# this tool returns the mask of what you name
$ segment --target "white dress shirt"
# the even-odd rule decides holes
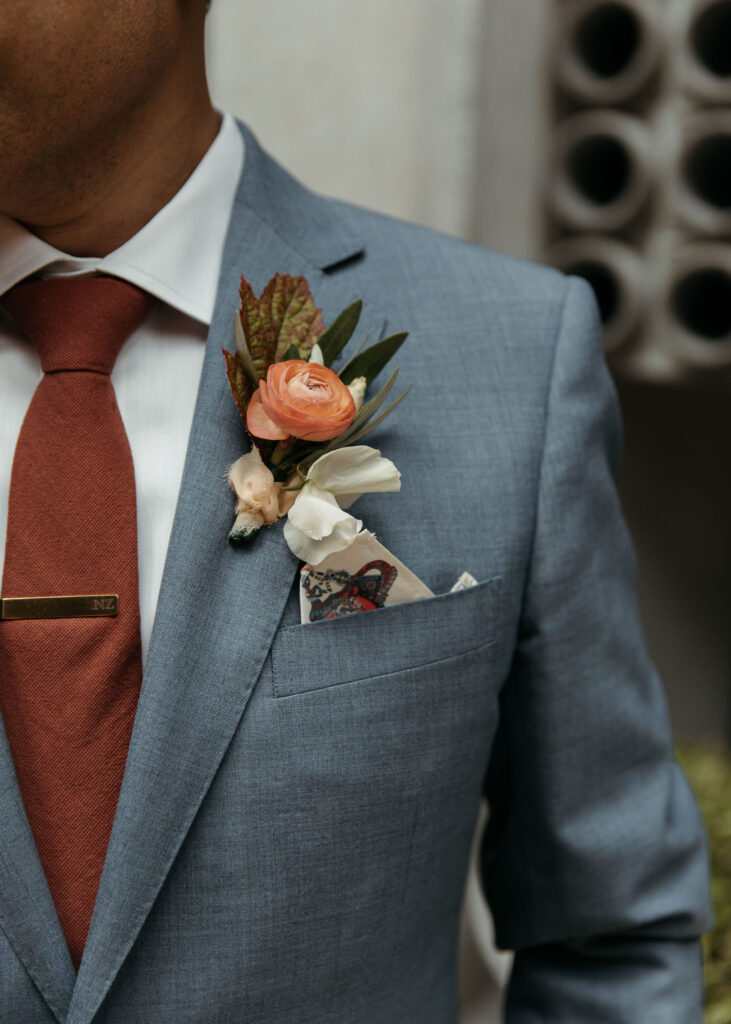
[[[220,132],[193,173],[170,202],[132,238],[103,258],[75,258],[54,248],[14,221],[0,215],[0,295],[27,276],[40,270],[49,275],[79,275],[100,271],[138,285],[158,299],[144,323],[129,337],[118,357],[111,378],[131,448],[135,472],[138,527],[140,604],[143,662],[147,652],[180,483],[203,360],[207,332],[212,316],[227,226],[244,160],[244,141],[232,117],[224,113]],[[4,562],[9,490],[13,455],[23,418],[42,374],[37,353],[0,309],[0,571]]]

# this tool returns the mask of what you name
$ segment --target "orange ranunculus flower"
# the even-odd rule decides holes
[[[283,440],[289,437],[318,442],[332,439],[338,436],[352,423],[356,413],[354,400],[349,390],[334,371],[320,364],[294,359],[272,364],[268,369],[266,381],[261,381],[248,406],[246,421],[249,432],[257,438],[273,440]]]

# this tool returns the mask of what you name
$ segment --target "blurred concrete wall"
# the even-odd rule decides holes
[[[478,80],[481,0],[370,0],[367,4],[353,0],[215,0],[209,16],[209,75],[214,99],[247,121],[267,148],[309,186],[326,193],[459,234],[468,234],[471,227],[476,138],[474,127],[479,118]]]
[[[311,188],[525,257],[535,255],[541,215],[540,194],[547,145],[546,34],[550,27],[550,0],[372,0],[367,5],[355,0],[214,0],[208,26],[209,75],[213,99],[247,121],[267,148]]]

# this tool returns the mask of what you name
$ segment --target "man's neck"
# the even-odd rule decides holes
[[[65,167],[48,168],[45,180],[66,185],[48,189],[35,216],[21,219],[27,228],[58,249],[75,256],[103,256],[117,248],[139,231],[178,191],[204,156],[219,130],[221,119],[204,93],[186,106],[167,107],[176,113],[162,120],[156,112],[161,108],[141,112],[122,137],[116,126],[110,125],[107,139],[100,132],[86,151],[64,156]]]

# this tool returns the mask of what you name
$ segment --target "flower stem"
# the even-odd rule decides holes
[[[282,462],[285,457],[286,453],[285,449],[281,445],[277,444],[272,453],[270,457],[270,462],[275,466],[279,466]]]

